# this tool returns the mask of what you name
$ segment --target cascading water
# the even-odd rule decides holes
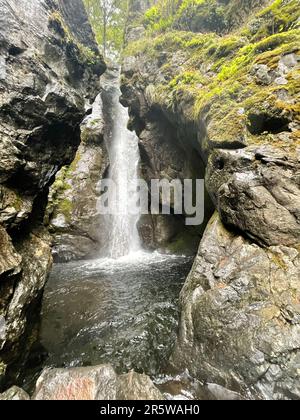
[[[117,77],[111,78],[108,85],[104,86],[104,95],[109,90],[111,129],[106,139],[110,162],[109,178],[113,181],[116,188],[114,194],[110,198],[110,204],[114,210],[114,214],[107,215],[106,226],[108,233],[108,246],[105,252],[108,257],[116,259],[141,250],[141,245],[137,226],[140,216],[139,211],[132,211],[137,208],[138,196],[138,172],[140,156],[137,136],[127,129],[129,117],[127,108],[123,107],[120,102],[121,92],[120,87],[120,73],[118,72]]]
[[[139,198],[137,193],[138,181],[139,155],[138,138],[127,129],[128,111],[119,103],[120,95],[119,71],[108,71],[102,79],[103,90],[94,107],[93,113],[99,116],[99,125],[103,115],[106,129],[105,139],[110,161],[108,176],[116,185],[117,194],[109,197],[110,202],[119,209],[114,215],[101,215],[101,235],[106,245],[98,259],[55,265],[44,293],[40,332],[41,349],[46,349],[47,358],[44,350],[35,358],[41,362],[32,369],[29,365],[23,386],[30,391],[43,368],[51,367],[67,367],[92,366],[111,363],[118,373],[126,373],[132,369],[154,376],[165,393],[175,395],[176,399],[187,398],[186,391],[178,396],[181,377],[175,376],[173,385],[169,375],[168,362],[175,341],[179,315],[178,306],[179,293],[192,264],[191,258],[182,256],[166,255],[155,252],[140,251],[141,247],[137,225],[140,215],[131,212]],[[182,389],[189,390],[189,384],[182,383]]]

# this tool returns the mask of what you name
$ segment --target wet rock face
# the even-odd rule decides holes
[[[103,218],[97,210],[97,202],[100,195],[99,182],[107,169],[109,163],[104,138],[103,103],[100,95],[98,95],[94,104],[92,114],[87,117],[81,126],[81,143],[74,160],[70,166],[64,168],[57,174],[55,182],[50,191],[49,200],[46,216],[46,220],[53,238],[52,251],[55,261],[62,262],[95,257],[103,244]]]
[[[35,393],[33,397],[34,400],[129,400],[163,400],[164,398],[160,392],[154,385],[148,376],[138,374],[134,372],[124,375],[118,376],[110,365],[103,365],[93,367],[69,369],[46,369],[38,380]]]
[[[300,165],[297,155],[292,155],[287,151],[265,145],[260,147],[249,147],[245,149],[235,151],[217,150],[211,154],[207,170],[206,179],[209,191],[213,197],[222,219],[224,223],[239,229],[263,246],[269,246],[284,245],[288,246],[300,244],[300,190],[299,177]]]
[[[263,249],[239,235],[229,232],[220,221],[219,216],[215,215],[208,226],[192,270],[181,293],[182,314],[181,319],[180,334],[172,361],[177,366],[188,367],[193,375],[205,381],[212,381],[225,387],[258,397],[269,399],[298,399],[300,395],[300,380],[298,367],[300,358],[299,348],[300,340],[299,273],[300,267],[299,250],[284,246],[274,246]]]
[[[104,63],[96,49],[82,4],[78,0],[76,12],[85,23],[84,30],[87,36],[84,44],[82,34],[76,33],[71,10],[72,4],[60,1],[17,0],[0,0],[0,159],[0,317],[1,321],[0,356],[0,376],[2,380],[7,365],[11,365],[19,355],[31,316],[40,298],[51,263],[50,238],[39,226],[42,222],[47,200],[48,190],[57,171],[64,165],[72,161],[80,141],[79,125],[96,94],[100,75],[105,69]]]
[[[85,8],[82,0],[59,0],[59,9],[64,19],[67,23],[71,31],[80,43],[87,46],[97,53],[98,51],[98,47],[96,42],[88,20],[87,21]]]

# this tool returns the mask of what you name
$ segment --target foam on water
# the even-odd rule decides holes
[[[94,260],[85,261],[79,267],[77,263],[77,268],[84,271],[88,272],[99,271],[108,272],[112,273],[118,271],[123,271],[127,269],[132,269],[136,270],[140,267],[143,270],[146,266],[157,265],[173,261],[182,261],[186,260],[186,256],[182,256],[169,254],[165,254],[158,252],[149,252],[142,250],[136,252],[132,252],[122,257],[116,259],[112,258],[102,258]]]

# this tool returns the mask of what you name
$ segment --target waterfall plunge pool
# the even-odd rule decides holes
[[[29,389],[42,369],[46,367],[72,367],[96,365],[104,363],[111,363],[118,373],[126,373],[132,369],[140,373],[147,373],[163,387],[170,381],[176,389],[176,383],[189,382],[189,378],[183,377],[174,381],[168,378],[168,360],[175,342],[178,328],[179,312],[178,304],[180,291],[189,272],[193,261],[192,257],[164,255],[156,252],[151,254],[142,251],[116,260],[104,259],[58,264],[54,266],[45,290],[43,301],[40,332],[40,342],[48,356],[27,375],[24,386]],[[166,392],[170,392],[167,385]]]

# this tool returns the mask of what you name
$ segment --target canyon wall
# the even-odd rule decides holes
[[[299,106],[300,92],[299,9],[296,1],[241,2],[212,0],[198,4],[197,9],[180,7],[168,21],[158,6],[152,13],[139,18],[128,40],[123,69],[123,101],[129,105],[132,125],[140,137],[144,166],[149,174],[166,174],[170,178],[189,174],[181,168],[197,168],[194,176],[205,175],[207,189],[217,211],[206,228],[194,265],[181,294],[181,316],[180,331],[171,362],[176,369],[186,369],[203,382],[214,382],[240,392],[249,397],[272,399],[300,399],[299,361],[300,357],[300,269],[299,265],[300,223],[299,207],[300,203],[300,129]],[[226,22],[225,28],[206,26],[216,10],[217,4],[222,22]],[[167,158],[160,162],[165,150]],[[184,21],[192,9],[193,15]]]
[[[23,361],[31,344],[35,341],[33,327],[35,319],[38,315],[41,296],[52,262],[49,233],[42,226],[50,186],[61,167],[72,162],[80,142],[80,124],[94,100],[99,88],[99,77],[105,70],[105,65],[99,53],[81,1],[71,2],[48,0],[43,1],[31,0],[0,0],[0,213],[0,378],[2,382],[14,374],[12,366]]]

